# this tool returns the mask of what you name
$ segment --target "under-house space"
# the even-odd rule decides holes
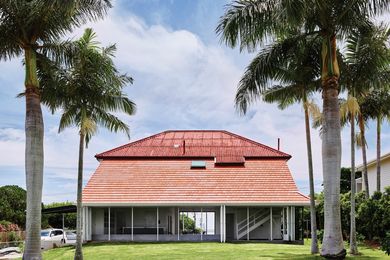
[[[298,191],[287,165],[287,161],[291,156],[280,151],[226,131],[167,131],[114,149],[97,155],[100,165],[87,184],[83,194],[84,217],[83,238],[87,241],[215,241],[223,242],[236,241],[300,242],[303,238],[302,209],[309,204],[309,199]]]

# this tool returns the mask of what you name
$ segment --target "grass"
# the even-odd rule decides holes
[[[187,260],[194,259],[287,259],[323,259],[319,256],[314,256],[310,255],[310,245],[309,241],[305,241],[305,245],[270,244],[268,243],[230,243],[221,244],[216,242],[192,243],[179,242],[163,243],[91,243],[83,246],[84,260],[95,259],[103,260],[116,259],[183,259]],[[64,247],[46,251],[43,255],[43,259],[54,259],[58,260],[73,259],[74,255],[74,247]],[[362,246],[359,247],[361,255],[353,257],[348,256],[347,259],[357,258],[358,259],[390,259],[390,257],[386,255],[382,251]]]

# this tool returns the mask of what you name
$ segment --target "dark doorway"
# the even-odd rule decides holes
[[[230,213],[226,214],[226,239],[227,241],[231,241],[234,240],[234,214]]]

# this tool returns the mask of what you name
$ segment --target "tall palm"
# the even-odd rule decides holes
[[[0,60],[6,60],[18,57],[24,57],[25,75],[25,90],[26,108],[25,131],[26,135],[25,156],[26,183],[27,193],[26,226],[26,238],[23,259],[41,259],[40,238],[42,189],[43,181],[43,143],[44,127],[40,102],[39,82],[37,74],[37,54],[41,53],[61,59],[63,55],[58,55],[66,44],[58,46],[54,42],[75,27],[89,20],[94,20],[104,16],[111,5],[109,0],[98,0],[94,1],[82,0],[34,0],[30,1],[22,0],[1,0],[0,5]]]
[[[123,112],[128,115],[133,115],[135,112],[135,104],[124,94],[122,90],[128,83],[132,83],[132,78],[118,73],[112,59],[116,50],[115,45],[111,45],[105,48],[101,48],[96,40],[96,36],[92,29],[86,29],[83,35],[79,40],[74,42],[71,55],[69,62],[70,66],[64,69],[46,66],[42,66],[42,102],[53,110],[62,109],[62,114],[59,129],[59,133],[68,127],[77,127],[79,132],[79,151],[77,197],[77,235],[75,257],[74,259],[83,259],[82,250],[82,193],[83,171],[83,162],[84,146],[87,147],[91,138],[96,132],[98,126],[104,127],[114,132],[123,131],[129,136],[129,127],[120,119],[110,112]]]
[[[310,35],[316,35],[322,39],[321,55],[322,65],[322,71],[321,75],[324,118],[322,145],[325,208],[324,234],[321,255],[327,257],[344,257],[346,253],[343,244],[340,215],[340,192],[341,144],[338,97],[339,89],[338,81],[340,74],[336,52],[337,48],[336,38],[345,36],[354,28],[367,24],[370,16],[383,12],[390,6],[390,2],[386,0],[345,0],[341,1],[327,0],[304,0],[300,1],[292,0],[237,0],[227,6],[226,11],[219,23],[217,30],[224,42],[231,47],[239,45],[241,49],[253,50],[273,37],[285,34],[292,29],[298,29],[297,37],[306,37]]]
[[[387,31],[382,25],[378,27],[370,25],[362,27],[352,31],[347,39],[345,58],[342,64],[344,73],[340,83],[344,88],[348,90],[348,98],[341,106],[340,113],[341,111],[342,121],[349,121],[351,129],[351,212],[350,216],[351,220],[350,239],[350,250],[351,254],[358,254],[358,250],[356,241],[355,200],[356,187],[355,180],[355,117],[358,116],[358,121],[364,119],[365,116],[361,110],[358,100],[356,96],[360,97],[360,101],[367,91],[371,88],[379,87],[386,79],[384,70],[388,63],[386,46],[385,43]],[[366,196],[368,196],[368,181],[366,168],[366,164],[364,173],[365,179]],[[362,137],[364,139],[364,123],[360,122]],[[362,145],[363,155],[365,155],[366,146]]]
[[[366,114],[367,117],[376,120],[376,146],[377,151],[376,160],[377,172],[376,191],[381,191],[381,165],[380,161],[381,153],[381,126],[384,119],[390,117],[390,95],[387,88],[382,88],[384,89],[379,89],[370,91],[364,98],[361,105],[363,110]]]
[[[250,64],[247,68],[237,90],[236,99],[236,106],[241,113],[246,113],[248,105],[262,96],[265,102],[278,103],[280,108],[284,109],[290,105],[299,102],[303,104],[305,123],[310,191],[311,232],[311,253],[318,253],[315,201],[314,194],[314,184],[311,141],[310,131],[309,112],[310,103],[307,98],[316,90],[319,83],[318,79],[320,71],[320,63],[318,49],[319,40],[311,39],[310,44],[301,40],[288,40],[281,40],[274,44],[268,46],[261,51]],[[280,81],[281,85],[269,87],[268,84],[274,80]],[[285,59],[279,59],[281,55]]]
[[[367,173],[367,164],[365,138],[365,121],[370,116],[366,113],[371,113],[372,117],[380,116],[380,107],[385,114],[386,100],[383,100],[385,96],[378,93],[386,93],[379,90],[389,84],[390,73],[389,62],[389,51],[386,45],[390,35],[390,31],[384,24],[377,26],[365,26],[351,32],[347,40],[345,60],[345,72],[341,83],[358,99],[360,106],[363,102],[367,104],[365,109],[361,109],[357,114],[360,131],[361,144],[363,159],[363,175],[366,197],[369,197],[369,189]],[[376,89],[380,91],[372,92],[378,94],[377,98],[382,98],[382,104],[375,101],[378,106],[366,99],[370,96],[368,93]],[[375,106],[369,108],[370,103]],[[380,147],[380,141],[378,147]],[[380,173],[380,165],[379,170]]]
[[[356,190],[355,175],[355,147],[356,143],[355,138],[355,119],[356,115],[360,114],[360,107],[357,100],[354,96],[352,91],[350,91],[347,100],[341,104],[340,113],[343,121],[349,121],[350,125],[351,152],[351,197],[350,226],[350,253],[354,255],[358,255],[358,250],[356,240],[356,215],[355,210],[356,206],[355,199]]]

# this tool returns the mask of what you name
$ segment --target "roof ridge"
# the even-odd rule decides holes
[[[133,145],[142,141],[145,141],[154,138],[167,132],[168,131],[164,131],[147,137],[142,138],[138,140],[125,144],[109,150],[103,152],[95,155],[95,158],[102,156],[107,153],[117,151],[117,150],[122,149],[126,147],[133,146]]]
[[[287,156],[292,156],[288,154],[276,149],[253,140],[237,134],[224,130],[221,130],[224,132],[228,134],[232,135],[236,137],[252,143],[256,145],[258,145],[264,148],[272,151],[275,152],[279,153],[280,155]]]
[[[125,144],[109,150],[103,152],[95,155],[95,158],[103,157],[107,154],[136,145],[136,144],[144,142],[144,141],[152,139],[167,133],[188,132],[217,132],[225,134],[235,138],[240,139],[246,142],[248,142],[254,145],[275,153],[280,156],[285,157],[291,158],[291,155],[288,154],[276,149],[258,142],[240,135],[231,132],[226,130],[201,130],[197,129],[199,130],[166,130],[156,134]],[[191,139],[195,139],[197,138],[193,138]]]

